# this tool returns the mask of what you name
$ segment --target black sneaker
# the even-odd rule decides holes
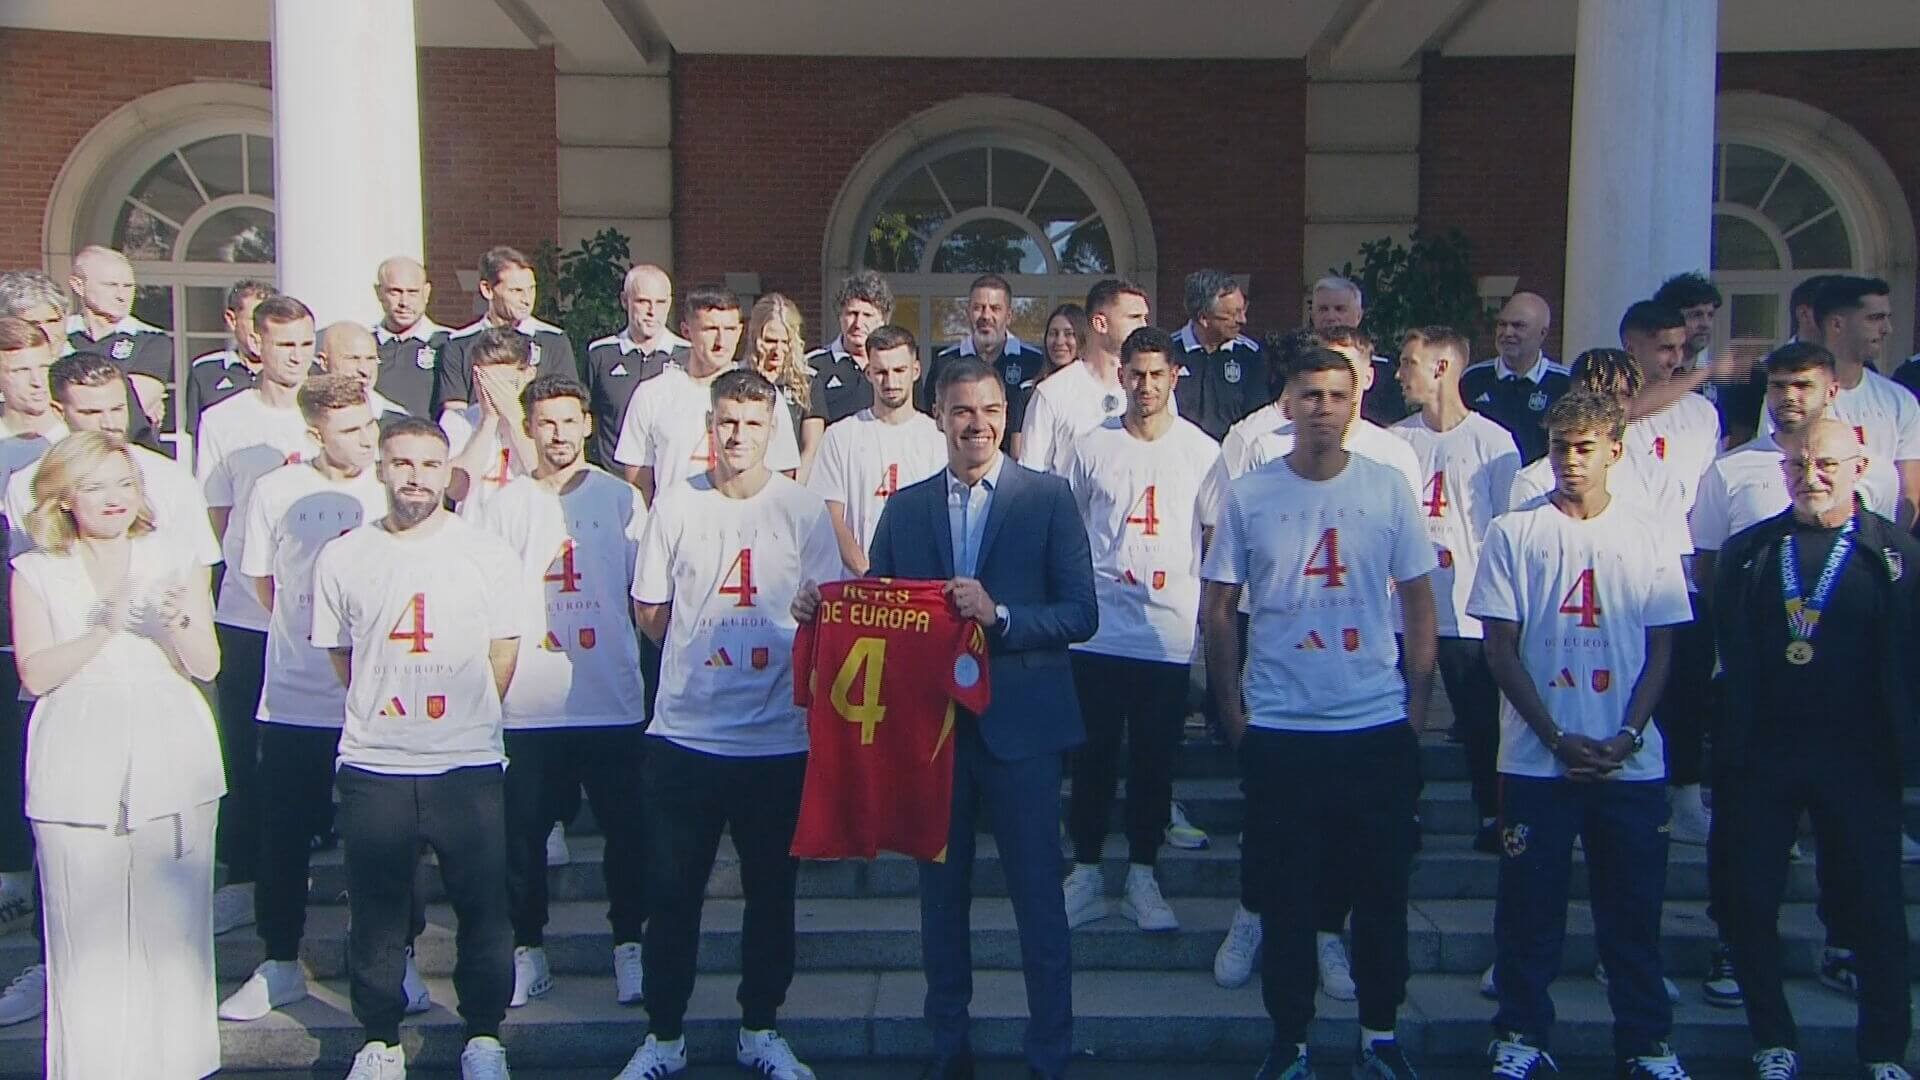
[[[1799,1058],[1796,1052],[1784,1047],[1774,1047],[1759,1051],[1752,1058],[1755,1080],[1799,1080],[1800,1074]]]
[[[1516,1033],[1507,1033],[1498,1037],[1489,1045],[1490,1075],[1495,1080],[1534,1080],[1558,1073],[1557,1065],[1548,1053],[1529,1044],[1524,1036]]]
[[[1303,1048],[1296,1051],[1290,1046],[1270,1049],[1255,1075],[1254,1080],[1315,1080],[1315,1074],[1307,1051]]]
[[[1503,846],[1498,820],[1479,826],[1472,841],[1473,851],[1496,856],[1502,854]]]
[[[1827,947],[1823,952],[1818,977],[1820,982],[1831,988],[1851,996],[1858,996],[1859,980],[1854,964],[1854,957],[1851,951]]]
[[[1361,1048],[1352,1070],[1353,1080],[1415,1080],[1416,1075],[1395,1040],[1383,1040]]]
[[[1736,1008],[1744,1005],[1744,996],[1737,978],[1729,946],[1722,942],[1716,944],[1708,972],[1702,984],[1704,1000],[1710,1005],[1726,1008]]]
[[[1656,1043],[1644,1054],[1620,1061],[1616,1076],[1621,1080],[1690,1080],[1690,1077],[1669,1045],[1664,1043]]]

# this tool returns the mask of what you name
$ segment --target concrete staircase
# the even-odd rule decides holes
[[[1197,742],[1184,749],[1176,791],[1193,821],[1214,835],[1210,850],[1161,852],[1161,882],[1183,925],[1176,933],[1143,934],[1117,915],[1074,932],[1076,1045],[1089,1061],[1160,1061],[1175,1075],[1235,1075],[1231,1062],[1256,1062],[1270,1037],[1257,984],[1225,991],[1211,980],[1211,959],[1236,906],[1241,805],[1231,754]],[[798,1051],[831,1077],[836,1063],[896,1061],[905,1076],[929,1048],[923,1023],[915,866],[901,857],[806,865],[800,876],[798,973],[781,1026]],[[1435,734],[1424,741],[1423,847],[1412,873],[1409,950],[1414,974],[1399,1031],[1415,1063],[1471,1069],[1485,1048],[1492,1005],[1477,994],[1479,975],[1491,961],[1496,859],[1470,850],[1475,821],[1460,750]],[[564,1069],[611,1075],[645,1034],[645,1010],[615,1005],[598,838],[587,821],[572,830],[572,864],[550,871],[553,903],[546,948],[557,978],[553,993],[509,1014],[504,1037],[520,1076]],[[223,1024],[223,1057],[229,1072],[340,1075],[361,1041],[346,1000],[344,872],[338,851],[316,856],[306,956],[318,985],[312,998],[255,1024]],[[1730,1076],[1749,1054],[1743,1011],[1708,1007],[1698,985],[1713,942],[1705,913],[1705,850],[1674,846],[1663,939],[1669,974],[1682,986],[1675,1041],[1690,1063]],[[1017,1057],[1024,1020],[1017,941],[996,849],[983,838],[976,875],[974,1046],[981,1056]],[[1814,979],[1823,934],[1814,912],[1812,861],[1793,866],[1782,923],[1794,1003],[1809,1064],[1839,1071],[1851,1063],[1854,1002]],[[723,844],[706,907],[699,979],[687,1021],[694,1060],[729,1065],[738,1012],[733,999],[740,962],[739,874],[731,847]],[[1598,1073],[1610,1049],[1610,1021],[1603,990],[1589,977],[1596,956],[1583,867],[1576,867],[1563,979],[1556,987],[1556,1056],[1577,1075]],[[451,911],[436,902],[417,956],[437,1005],[402,1029],[416,1071],[456,1070],[462,1039],[450,979],[454,958]],[[1314,1038],[1325,1066],[1345,1067],[1356,1033],[1353,1005],[1323,998]],[[0,1075],[42,1076],[41,1029],[37,1022],[0,1030]],[[217,944],[222,993],[232,990],[262,957],[251,928],[224,935]],[[33,959],[30,937],[0,938],[0,971],[11,972]],[[1125,873],[1124,840],[1109,843],[1106,876],[1116,897]],[[1920,904],[1909,905],[1909,949],[1920,968]],[[1902,869],[1907,896],[1920,898],[1920,866]],[[1909,825],[1920,826],[1920,798],[1909,796]]]

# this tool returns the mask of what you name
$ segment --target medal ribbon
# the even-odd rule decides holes
[[[1840,572],[1854,547],[1855,519],[1849,517],[1828,555],[1811,597],[1804,597],[1798,569],[1796,541],[1790,532],[1780,548],[1780,573],[1790,636],[1795,641],[1808,642],[1815,632]]]

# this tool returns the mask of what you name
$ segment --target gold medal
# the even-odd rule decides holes
[[[1791,664],[1797,666],[1804,666],[1812,661],[1815,654],[1813,646],[1808,641],[1793,641],[1788,646],[1785,652],[1785,658]]]

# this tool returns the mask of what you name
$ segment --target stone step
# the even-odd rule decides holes
[[[1495,895],[1499,860],[1471,849],[1468,836],[1427,836],[1415,860],[1410,883],[1411,897],[1435,899],[1487,899]],[[918,869],[912,860],[888,853],[872,861],[803,862],[797,886],[802,897],[908,897],[918,894]],[[1163,846],[1158,853],[1158,877],[1167,896],[1222,897],[1239,895],[1239,836],[1214,835],[1207,850],[1184,850]],[[552,901],[604,901],[606,895],[601,867],[602,839],[596,836],[570,838],[572,863],[549,870],[549,890]],[[1675,844],[1670,849],[1667,896],[1671,900],[1703,900],[1707,897],[1705,848]],[[337,904],[345,889],[345,875],[339,850],[318,853],[313,859],[311,902],[317,905]],[[975,896],[1005,896],[1004,875],[992,837],[981,837],[976,855]],[[709,886],[709,896],[739,898],[739,864],[730,841],[724,837]],[[1816,895],[1813,861],[1809,856],[1789,867],[1786,900],[1811,902]],[[1126,871],[1126,840],[1109,836],[1103,864],[1110,891],[1117,897]],[[1920,866],[1902,867],[1905,895],[1920,902]],[[1575,898],[1586,896],[1585,863],[1576,850],[1572,886]],[[430,873],[429,900],[442,898],[438,876]]]
[[[797,966],[802,971],[913,971],[921,967],[919,906],[915,898],[888,899],[804,899],[797,905]],[[1230,898],[1170,898],[1182,926],[1176,932],[1142,933],[1113,906],[1109,916],[1078,928],[1072,936],[1074,968],[1085,971],[1208,971],[1238,904]],[[1493,900],[1419,900],[1409,905],[1409,961],[1414,973],[1479,973],[1493,962]],[[544,944],[554,974],[568,977],[609,975],[613,942],[602,905],[576,902],[553,904]],[[1662,939],[1668,970],[1695,995],[1714,942],[1714,930],[1700,903],[1677,902],[1666,905]],[[1015,920],[1008,900],[983,898],[973,904],[973,962],[983,969],[1016,969],[1021,962]],[[732,972],[740,970],[742,901],[715,898],[705,905],[700,956],[702,972]],[[311,972],[321,980],[346,977],[346,912],[334,908],[314,911],[303,949]],[[1814,977],[1825,936],[1811,904],[1785,904],[1780,922],[1788,976]],[[428,976],[451,976],[456,956],[452,910],[438,905],[429,908],[428,929],[416,946],[417,965]],[[1570,904],[1563,972],[1590,972],[1597,958],[1591,910],[1584,902]],[[216,944],[220,977],[241,980],[264,958],[258,938],[245,928],[222,936]],[[1920,972],[1920,905],[1909,909],[1911,965]],[[0,948],[0,964],[23,965],[31,960],[27,941]]]
[[[1271,1037],[1257,985],[1223,990],[1204,972],[1080,972],[1075,981],[1075,1045],[1087,1061],[1156,1061],[1169,1063],[1166,1075],[1185,1076],[1184,1062],[1257,1061]],[[916,971],[802,974],[795,978],[780,1026],[802,1057],[816,1063],[924,1059],[931,1047],[921,1015],[925,979]],[[552,994],[510,1014],[501,1034],[518,1071],[596,1067],[612,1073],[645,1035],[645,1010],[614,1005],[611,979],[562,979]],[[362,1041],[341,982],[319,983],[312,997],[255,1024],[222,1024],[223,1064],[232,1072],[331,1069],[339,1076]],[[1415,1063],[1465,1066],[1483,1058],[1493,1006],[1477,995],[1477,975],[1415,975],[1398,1031]],[[1852,1062],[1854,1001],[1808,980],[1794,980],[1787,991],[1800,1025],[1803,1054],[1814,1069],[1841,1069]],[[1603,990],[1587,978],[1565,978],[1553,990],[1558,1018],[1553,1048],[1563,1064],[1603,1060],[1610,1051],[1611,1021]],[[1025,1019],[1024,993],[1018,971],[988,970],[976,973],[971,1043],[982,1058],[1018,1058]],[[1745,1061],[1750,1051],[1743,1012],[1711,1008],[1690,1000],[1676,1006],[1674,1043],[1690,1063],[1725,1070]],[[733,975],[699,977],[686,1021],[691,1054],[703,1064],[730,1064],[738,1016]],[[449,981],[429,979],[436,1006],[401,1029],[411,1063],[425,1071],[454,1069],[464,1039]],[[1324,1068],[1349,1062],[1357,1033],[1354,1005],[1322,998],[1311,1036]],[[0,1029],[0,1076],[42,1076],[42,1026],[38,1020]]]

